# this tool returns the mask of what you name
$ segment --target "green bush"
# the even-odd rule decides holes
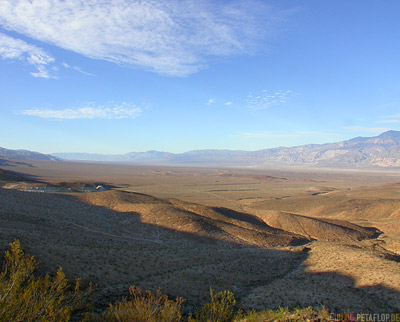
[[[162,294],[158,289],[155,295],[149,290],[144,291],[131,285],[129,290],[130,294],[130,298],[121,301],[114,304],[110,304],[107,310],[102,315],[95,318],[95,321],[102,322],[179,322],[182,318],[182,305],[184,301],[182,298],[178,298],[174,301],[169,299],[167,295]]]
[[[32,256],[26,256],[21,249],[19,240],[10,244],[12,250],[6,252],[4,266],[0,274],[0,321],[49,322],[64,322],[69,321],[73,312],[82,311],[86,308],[87,297],[91,292],[91,287],[84,293],[80,287],[80,281],[77,279],[72,290],[61,268],[57,272],[56,276],[52,278],[48,275],[41,277],[37,277],[33,274],[38,264]]]
[[[198,312],[193,316],[189,316],[189,322],[229,322],[234,321],[235,317],[234,310],[236,303],[234,296],[232,292],[228,291],[219,292],[214,294],[213,290],[210,288],[210,295],[211,299],[210,302],[205,304],[200,312]]]

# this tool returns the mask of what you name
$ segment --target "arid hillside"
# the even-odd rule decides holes
[[[118,299],[125,295],[130,285],[154,289],[160,287],[170,295],[186,297],[190,305],[200,305],[207,297],[209,286],[219,290],[228,289],[235,290],[239,298],[247,295],[251,289],[258,285],[266,283],[272,278],[277,278],[298,266],[305,258],[304,247],[297,247],[295,252],[280,249],[293,241],[303,241],[303,238],[267,227],[259,228],[259,232],[235,226],[226,232],[215,223],[214,227],[209,220],[193,219],[194,215],[172,207],[165,212],[160,209],[153,214],[159,214],[161,225],[146,223],[138,212],[133,211],[119,212],[80,201],[75,195],[24,192],[0,189],[1,208],[0,243],[1,251],[7,250],[8,243],[15,239],[19,239],[27,252],[41,259],[41,268],[43,272],[54,271],[61,265],[70,278],[80,276],[86,281],[92,281],[101,286],[102,293],[98,294],[99,305],[106,305],[110,299]],[[164,227],[168,219],[162,216],[183,217],[182,221],[170,224],[182,228],[176,230]],[[253,246],[259,239],[261,243],[269,242],[275,244],[268,247]],[[156,199],[149,206],[160,206],[160,201]],[[243,241],[228,232],[250,239]]]
[[[378,229],[382,232],[380,239],[385,245],[385,247],[399,254],[400,252],[400,183],[392,183],[371,187],[360,187],[317,194],[310,196],[296,196],[284,198],[279,200],[271,198],[260,201],[255,201],[246,209],[250,212],[256,214],[261,217],[267,217],[276,212],[283,213],[285,217],[289,213],[296,214],[296,219],[300,215],[314,218],[314,220],[331,220],[339,221],[343,220],[351,222],[364,227],[374,227]],[[274,227],[279,227],[270,221],[265,221]]]
[[[367,229],[343,220],[333,220],[329,219],[308,217],[285,212],[277,211],[273,211],[258,212],[258,217],[264,221],[267,224],[273,227],[304,236],[311,239],[330,241],[358,241],[366,239],[371,239],[379,236],[380,232],[378,229],[372,228]]]
[[[397,194],[396,175],[375,173],[303,172],[286,172],[282,169],[259,172],[249,170],[161,168],[87,164],[74,168],[74,164],[66,164],[65,168],[52,165],[61,163],[38,162],[30,165],[16,164],[7,167],[15,173],[2,172],[0,179],[4,188],[0,189],[0,252],[6,250],[10,242],[18,238],[27,252],[40,260],[40,272],[53,272],[61,265],[69,278],[83,277],[84,282],[92,281],[100,285],[95,300],[96,307],[106,306],[109,301],[119,299],[126,294],[130,285],[154,290],[158,288],[172,297],[181,296],[187,299],[186,308],[198,307],[207,299],[209,286],[218,291],[227,289],[234,292],[241,307],[256,309],[313,305],[317,307],[323,305],[336,312],[397,312],[400,308],[400,269],[399,258],[393,248],[397,235],[386,230],[389,221],[395,223],[398,217],[394,214]],[[6,184],[25,182],[27,176],[36,179],[28,184],[49,184],[72,187],[101,182],[111,190],[89,193],[45,193],[21,191],[11,188]],[[361,188],[360,183],[370,183]]]
[[[303,244],[309,240],[300,235],[291,233],[270,227],[263,221],[252,215],[236,212],[226,208],[212,208],[175,200],[168,201],[155,198],[147,195],[118,191],[107,191],[98,193],[86,194],[78,196],[80,200],[90,204],[107,208],[118,212],[139,214],[141,222],[167,228],[175,231],[188,233],[192,235],[244,245],[250,245],[258,247],[278,247]]]

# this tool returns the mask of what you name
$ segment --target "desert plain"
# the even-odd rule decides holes
[[[400,307],[400,171],[395,169],[347,170],[304,168],[296,167],[234,168],[151,166],[75,162],[2,160],[0,166],[0,250],[3,254],[14,239],[19,239],[26,253],[33,255],[40,263],[40,273],[53,273],[61,266],[69,279],[82,278],[84,283],[95,282],[95,307],[100,308],[127,295],[130,284],[152,290],[160,289],[171,297],[181,296],[186,299],[185,309],[189,311],[200,306],[208,299],[209,289],[233,291],[241,308],[258,310],[285,307],[324,306],[334,312],[399,313]],[[56,193],[31,192],[34,186],[69,187],[71,191]],[[73,192],[75,187],[105,187],[94,192]]]

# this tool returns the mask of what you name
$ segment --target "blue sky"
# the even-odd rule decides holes
[[[44,0],[1,0],[0,8],[0,146],[13,149],[27,149],[45,153],[60,152],[118,153],[153,150],[180,152],[198,149],[256,150],[273,147],[338,141],[358,136],[374,136],[389,129],[400,130],[400,2],[396,0],[342,0],[208,1],[129,1],[72,0],[66,1]]]

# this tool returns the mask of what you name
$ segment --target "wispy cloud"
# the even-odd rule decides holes
[[[229,101],[223,104],[227,106],[233,105],[231,104],[234,102]]]
[[[22,40],[13,38],[2,33],[0,33],[0,58],[7,60],[18,60],[35,67],[37,71],[29,73],[33,76],[39,78],[56,78],[51,73],[51,68],[50,66],[54,63],[55,59],[50,55],[40,48],[36,46],[29,44]]]
[[[77,108],[57,109],[59,110],[51,109],[29,109],[18,113],[21,114],[43,118],[48,119],[66,120],[81,119],[133,119],[140,115],[143,109],[124,103],[117,106],[108,107],[98,106],[91,106],[91,105],[84,107]]]
[[[207,105],[215,104],[215,102],[216,102],[214,98],[212,98],[208,100]]]
[[[95,76],[94,74],[90,73],[87,72],[81,69],[80,67],[76,66],[72,66],[64,62],[62,64],[63,67],[68,69],[72,69],[76,71],[85,75],[91,76]]]
[[[388,115],[379,117],[380,119],[381,120],[377,120],[376,123],[381,124],[393,124],[400,123],[400,114],[391,114],[393,115]]]
[[[284,19],[285,13],[274,10],[263,1],[258,0],[223,2],[189,0],[183,3],[179,0],[164,1],[160,0],[146,1],[121,0],[111,1],[95,1],[71,0],[67,1],[51,0],[32,1],[28,0],[1,0],[0,5],[0,26],[8,30],[20,33],[34,39],[72,51],[94,59],[100,59],[123,65],[145,69],[162,74],[180,76],[196,72],[207,65],[209,60],[215,57],[255,53],[259,40],[276,31],[277,27]]]
[[[389,128],[380,128],[372,127],[354,126],[345,126],[344,129],[352,131],[362,132],[373,133],[381,133],[390,130]]]
[[[283,91],[271,92],[267,90],[264,90],[260,93],[256,94],[252,92],[249,93],[247,99],[247,107],[251,109],[267,109],[274,106],[286,103],[289,99],[294,93],[291,91]]]

